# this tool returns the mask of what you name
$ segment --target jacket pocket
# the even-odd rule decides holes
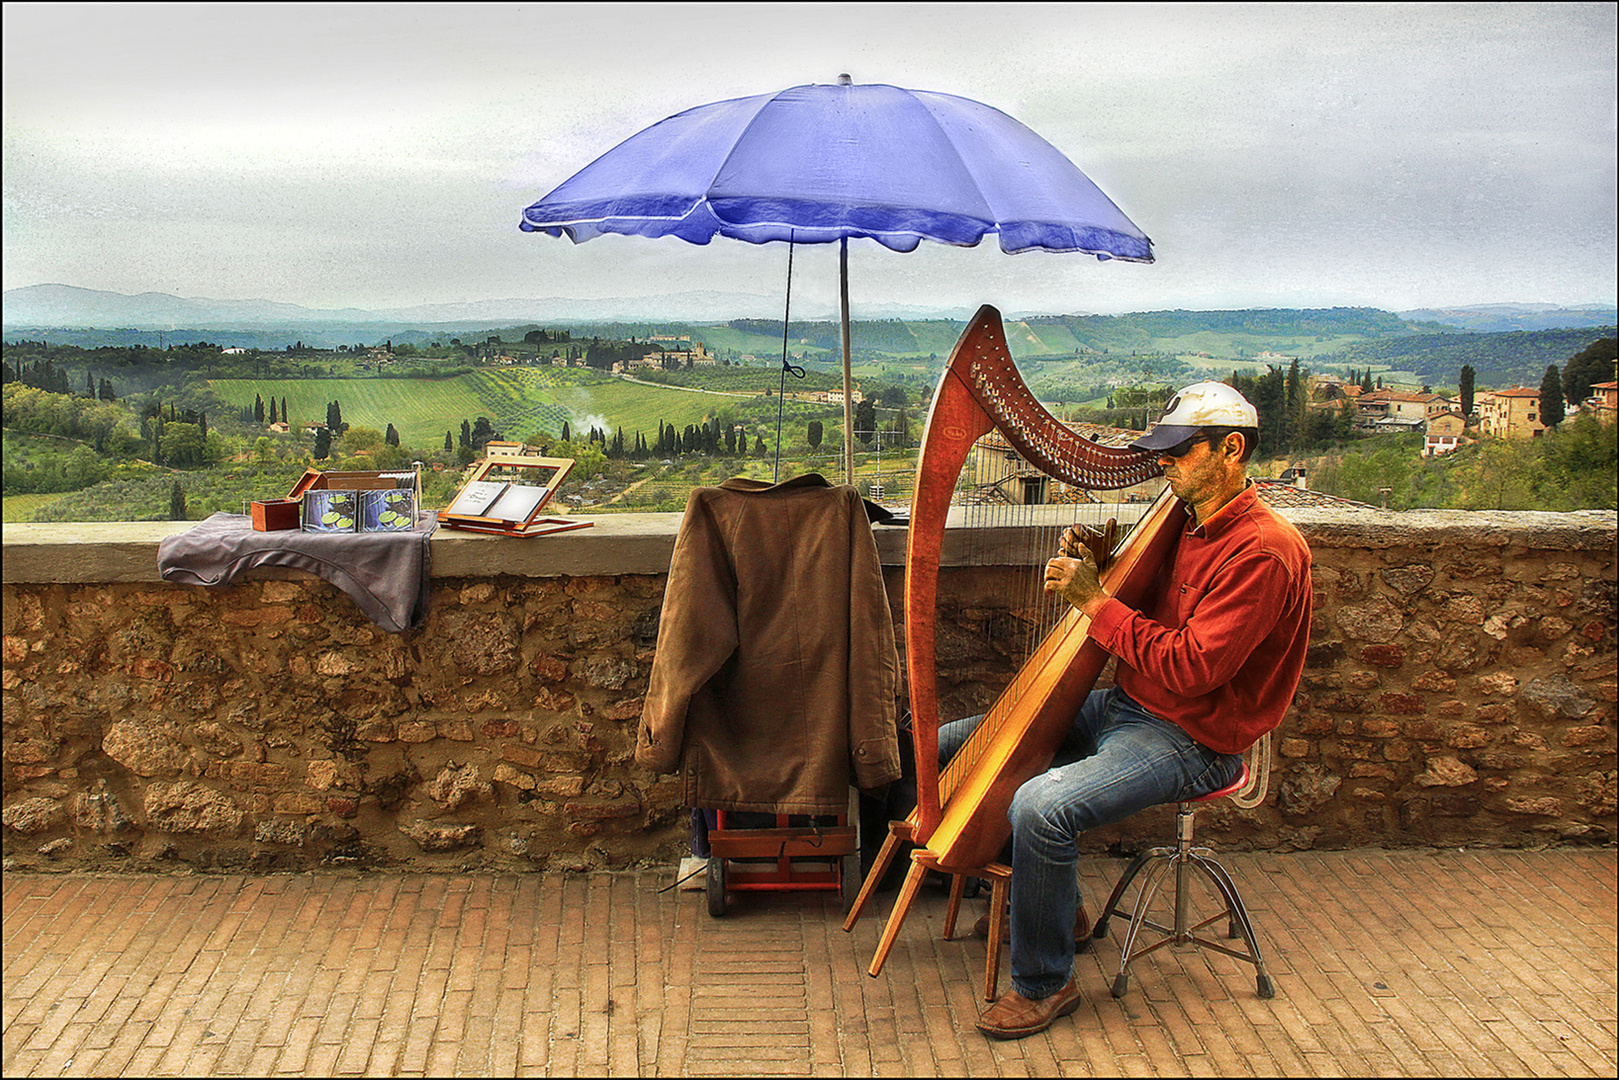
[[[1182,583],[1179,587],[1176,605],[1179,626],[1185,626],[1208,591],[1206,587],[1192,583]]]

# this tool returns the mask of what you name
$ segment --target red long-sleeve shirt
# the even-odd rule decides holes
[[[1139,612],[1112,598],[1092,618],[1090,637],[1118,659],[1116,684],[1151,713],[1177,724],[1202,744],[1222,753],[1240,753],[1280,723],[1298,685],[1308,642],[1312,605],[1310,549],[1295,527],[1259,501],[1252,484],[1205,522],[1186,530]]]

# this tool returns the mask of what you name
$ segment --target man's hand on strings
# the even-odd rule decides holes
[[[1066,528],[1061,536],[1059,554],[1069,558],[1078,558],[1083,551],[1088,550],[1087,542],[1100,542],[1105,534],[1102,530],[1076,523]]]
[[[1046,567],[1044,588],[1046,592],[1058,594],[1065,601],[1092,616],[1109,597],[1101,586],[1095,558],[1089,549],[1082,547],[1077,557],[1061,555],[1050,560]],[[1063,543],[1066,550],[1069,533],[1065,533]]]
[[[1111,518],[1104,527],[1095,528],[1076,523],[1065,530],[1061,538],[1059,555],[1076,558],[1084,551],[1089,551],[1094,557],[1099,568],[1105,568],[1109,563],[1117,537],[1117,521]]]

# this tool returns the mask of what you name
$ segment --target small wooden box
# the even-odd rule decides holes
[[[292,498],[255,501],[251,504],[252,527],[258,531],[272,531],[295,530],[300,529],[301,499]]]

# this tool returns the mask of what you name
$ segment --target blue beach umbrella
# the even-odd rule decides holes
[[[707,245],[716,235],[749,242],[839,243],[845,422],[845,479],[853,479],[847,244],[850,238],[866,237],[898,252],[912,252],[923,239],[970,248],[995,232],[1003,251],[1015,253],[1037,249],[1140,262],[1153,262],[1150,239],[1066,157],[1025,125],[991,107],[964,97],[879,84],[853,84],[846,75],[833,85],[811,85],[704,105],[676,114],[636,134],[592,162],[524,211],[519,228],[584,242],[606,233],[678,238]]]

